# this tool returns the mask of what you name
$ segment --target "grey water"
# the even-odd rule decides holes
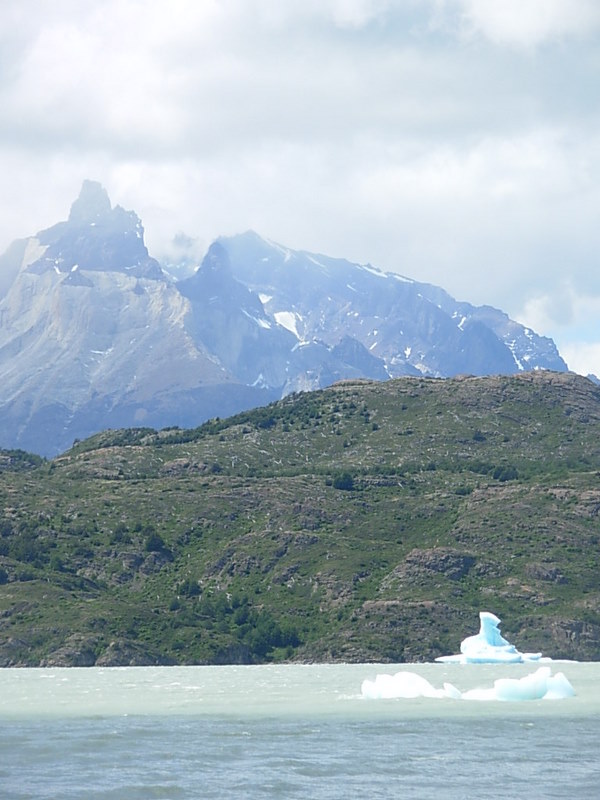
[[[583,799],[600,797],[598,754],[600,739],[600,664],[552,662],[553,673],[562,670],[577,692],[574,698],[512,702],[433,699],[371,700],[361,696],[361,682],[383,672],[412,671],[424,676],[437,688],[448,680],[461,690],[489,687],[497,677],[521,677],[534,671],[533,665],[320,665],[75,669],[0,669],[0,799],[5,800],[191,800],[197,798],[345,798],[441,798],[448,800],[479,798]]]

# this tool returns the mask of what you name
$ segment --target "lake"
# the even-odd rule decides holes
[[[361,694],[361,681],[401,670],[420,674],[438,688],[447,680],[462,690],[491,686],[497,677],[524,677],[537,669],[532,664],[498,665],[429,664],[423,665],[309,665],[53,669],[0,669],[0,797],[4,800],[131,800],[213,798],[412,798],[536,798],[571,798],[578,800],[600,797],[598,750],[600,739],[600,663],[552,662],[552,672],[563,671],[577,695],[566,699],[511,702],[419,698],[398,700],[366,699]]]

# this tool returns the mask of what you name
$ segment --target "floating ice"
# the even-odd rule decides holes
[[[362,695],[374,699],[392,699],[397,698],[410,699],[420,697],[441,698],[449,696],[444,689],[435,689],[431,683],[423,677],[415,673],[409,672],[399,672],[394,675],[384,674],[378,674],[374,681],[367,680],[363,681],[361,689]]]
[[[473,689],[463,692],[450,683],[444,683],[442,689],[437,689],[423,677],[411,672],[399,672],[393,675],[379,673],[374,680],[364,680],[361,687],[362,696],[371,699],[411,699],[419,697],[462,700],[489,701],[521,701],[545,699],[564,699],[575,695],[574,689],[564,674],[560,672],[552,676],[550,667],[541,667],[535,672],[522,678],[501,678],[494,681],[493,687]]]
[[[481,611],[480,615],[480,630],[478,634],[468,637],[461,642],[460,654],[438,657],[435,661],[447,663],[518,663],[542,660],[542,653],[521,653],[500,634],[499,627],[500,619],[491,612]]]
[[[547,699],[561,699],[574,696],[575,692],[572,686],[564,674],[560,672],[552,676],[550,667],[540,667],[537,671],[520,679],[506,678],[501,678],[494,681],[494,687],[490,689],[475,689],[463,693],[462,699],[516,701]]]
[[[363,680],[361,691],[364,697],[374,699],[414,698],[418,697],[492,701],[517,701],[547,699],[560,699],[576,695],[574,689],[564,674],[560,672],[553,676],[550,667],[540,667],[533,673],[521,678],[500,678],[494,681],[493,687],[472,689],[462,692],[450,683],[444,683],[442,689],[437,689],[426,679],[412,672],[399,672],[394,675],[380,674],[373,680]],[[499,633],[500,619],[492,613],[483,611],[480,615],[480,632],[463,640],[460,647],[460,654],[440,657],[435,660],[440,662],[472,664],[483,663],[502,664],[547,661],[552,659],[542,659],[541,653],[521,653]]]

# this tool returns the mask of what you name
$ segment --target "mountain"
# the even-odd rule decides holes
[[[269,315],[294,333],[300,346],[317,341],[334,348],[344,336],[351,337],[380,362],[389,378],[412,374],[445,377],[458,374],[508,374],[531,369],[567,370],[566,366],[552,341],[509,319],[506,314],[489,306],[477,307],[455,300],[441,288],[411,280],[395,273],[385,273],[371,266],[304,252],[293,251],[249,233],[219,240],[229,255],[233,275],[260,296]]]
[[[0,452],[0,495],[7,499],[0,510],[0,666],[243,663],[274,661],[423,661],[456,652],[461,640],[478,629],[478,610],[491,610],[503,620],[502,631],[521,650],[558,658],[596,660],[600,658],[599,514],[600,506],[600,388],[585,378],[568,373],[532,371],[506,376],[436,379],[405,377],[384,381],[345,381],[323,390],[294,394],[267,406],[190,429],[104,431],[48,462],[19,452]]]
[[[66,221],[12,244],[0,260],[0,445],[50,455],[66,450],[73,441],[107,428],[189,426],[264,404],[293,392],[322,388],[342,379],[366,378],[380,380],[406,375],[445,377],[460,374],[505,374],[540,369],[567,371],[553,342],[516,323],[500,310],[457,302],[442,289],[348,261],[288,249],[251,233],[215,240],[193,276],[175,282],[147,252],[142,224],[135,212],[112,206],[106,191],[97,182],[85,181]]]
[[[100,185],[86,182],[67,220],[8,249],[16,276],[0,305],[0,444],[50,455],[65,449],[75,440],[102,429],[135,425],[194,425],[219,411],[224,414],[269,401],[273,396],[236,379],[210,350],[187,329],[191,305],[148,254],[139,217],[111,204]]]

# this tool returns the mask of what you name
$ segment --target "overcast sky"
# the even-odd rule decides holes
[[[287,246],[349,258],[441,286],[458,299],[493,305],[555,341],[571,370],[600,373],[600,0],[169,0],[3,0],[0,4],[0,252],[15,238],[27,236],[66,217],[85,177],[102,182],[114,203],[136,211],[144,223],[148,248],[156,258],[179,254],[173,242],[189,237],[199,259],[214,237],[252,229]]]

